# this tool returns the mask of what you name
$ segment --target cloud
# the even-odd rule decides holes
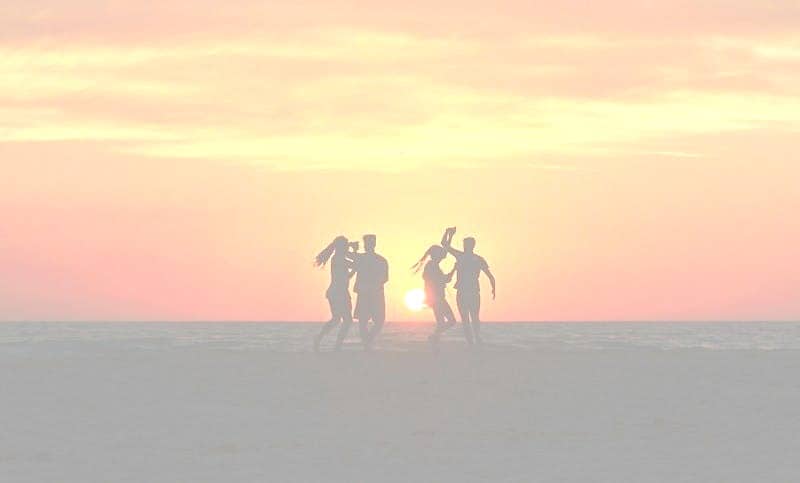
[[[254,34],[267,32],[279,38],[300,31],[325,29],[335,25],[358,30],[398,31],[485,39],[512,35],[518,32],[535,32],[539,34],[583,34],[587,32],[644,36],[740,35],[794,33],[800,18],[800,6],[793,0],[674,0],[668,1],[612,0],[601,2],[574,0],[551,2],[543,0],[505,0],[489,3],[477,0],[441,0],[434,4],[417,0],[403,2],[380,0],[368,4],[355,0],[316,0],[308,2],[285,2],[246,0],[231,0],[222,7],[214,0],[194,0],[190,5],[178,0],[109,2],[101,0],[72,0],[69,4],[56,0],[31,0],[24,2],[8,3],[0,7],[0,40],[59,39],[90,39],[108,42],[153,42],[202,37],[223,38],[231,34]]]
[[[409,23],[423,5],[388,3],[357,9],[347,2],[306,7],[236,1],[219,12],[216,3],[201,1],[188,10],[173,2],[149,3],[80,1],[66,9],[60,3],[39,0],[2,11],[7,24],[0,49],[0,103],[0,142],[102,141],[108,150],[164,159],[208,159],[259,164],[279,169],[406,169],[434,164],[461,167],[502,160],[633,152],[653,139],[684,139],[689,135],[759,128],[770,122],[800,123],[800,40],[784,27],[797,17],[794,2],[717,2],[635,2],[620,0],[600,6],[573,1],[558,6],[507,1],[504,9],[442,1]],[[703,155],[690,145],[677,150],[666,145],[649,153]]]

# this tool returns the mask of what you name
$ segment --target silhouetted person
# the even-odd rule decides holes
[[[363,236],[365,253],[348,253],[354,263],[357,275],[354,289],[357,294],[355,317],[359,322],[360,335],[366,349],[370,350],[375,340],[381,331],[385,321],[385,301],[384,286],[388,281],[388,263],[385,258],[376,253],[376,236],[369,234]],[[372,320],[372,328],[368,327]]]
[[[436,327],[433,334],[429,338],[434,351],[438,351],[438,345],[441,335],[456,323],[455,314],[446,299],[446,287],[452,280],[455,272],[455,268],[446,275],[441,268],[439,263],[447,257],[447,251],[442,246],[434,245],[427,250],[423,256],[412,268],[417,274],[424,263],[423,276],[425,283],[425,303],[433,310],[436,323]]]
[[[339,350],[352,322],[352,303],[350,293],[350,280],[354,274],[353,263],[348,257],[348,251],[351,246],[345,236],[339,236],[315,257],[315,266],[324,267],[330,259],[331,265],[331,282],[326,294],[331,309],[331,319],[324,325],[314,341],[314,351],[318,352],[322,339],[341,322],[343,323],[334,349]]]
[[[463,243],[464,251],[455,250],[451,245],[456,228],[447,228],[442,240],[442,246],[457,259],[456,267],[457,275],[457,281],[455,287],[457,291],[457,304],[462,320],[466,339],[469,344],[476,343],[480,345],[482,341],[480,333],[480,309],[481,303],[479,273],[484,272],[490,280],[493,300],[496,295],[496,282],[485,259],[474,253],[476,242],[474,238],[465,238]]]

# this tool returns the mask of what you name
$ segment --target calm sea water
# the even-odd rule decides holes
[[[26,352],[39,349],[73,353],[89,348],[111,350],[160,350],[190,348],[203,348],[225,350],[257,350],[287,352],[310,352],[312,339],[322,325],[317,323],[28,323],[0,323],[0,352]],[[630,323],[610,322],[606,323],[511,323],[483,324],[483,334],[489,350],[614,350],[619,349],[674,350],[689,349],[712,350],[800,350],[800,323],[779,322],[701,323]],[[380,351],[415,351],[428,349],[426,341],[433,327],[428,324],[388,323],[378,345]],[[453,347],[464,345],[459,326],[452,329],[442,341]],[[344,349],[355,350],[359,348],[356,330],[352,330]],[[331,345],[335,337],[332,333],[327,342]]]

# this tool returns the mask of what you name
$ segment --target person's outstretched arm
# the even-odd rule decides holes
[[[381,263],[382,267],[382,273],[381,282],[382,284],[386,284],[388,282],[389,278],[389,271],[388,262],[387,260],[382,258]]]
[[[496,297],[496,281],[494,276],[488,266],[489,265],[485,265],[482,267],[482,271],[486,274],[489,279],[491,285],[492,291],[492,293],[493,301]]]
[[[446,250],[457,258],[464,254],[463,252],[455,249],[451,246],[452,240],[455,233],[455,227],[451,228],[448,228],[445,232],[442,239],[441,244]]]
[[[451,282],[456,271],[456,267],[454,267],[449,273],[445,275],[445,283],[448,284]]]

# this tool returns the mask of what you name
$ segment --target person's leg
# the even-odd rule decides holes
[[[358,321],[359,325],[359,336],[363,345],[367,347],[369,343],[369,320],[366,316],[362,316]]]
[[[436,324],[433,334],[429,338],[432,348],[434,352],[438,352],[438,347],[439,341],[441,334],[444,330],[444,316],[440,304],[436,303],[432,307]]]
[[[468,344],[471,345],[473,344],[473,338],[470,323],[470,315],[464,294],[462,292],[458,292],[457,297],[457,304],[460,315],[465,336]]]
[[[442,302],[442,315],[445,321],[446,325],[445,331],[456,324],[456,319],[453,311],[449,303],[444,299]]]
[[[336,352],[340,350],[348,334],[350,328],[352,324],[352,317],[343,318],[343,322],[339,330],[335,347]]]
[[[348,333],[353,320],[352,315],[352,305],[349,296],[346,301],[344,309],[342,314],[340,314],[343,322],[340,328],[337,338],[335,349],[337,351],[341,350],[344,341]]]
[[[480,309],[481,303],[480,298],[480,294],[474,294],[471,302],[471,306],[470,310],[471,316],[472,330],[475,340],[476,344],[481,345],[483,342],[481,337],[480,324]]]
[[[363,294],[359,294],[357,300],[354,318],[358,320],[359,324],[359,335],[363,345],[366,347],[368,345],[369,333],[369,316],[364,306],[366,299]]]
[[[379,318],[373,319],[373,323],[371,329],[370,328],[369,343],[368,348],[370,349],[373,347],[376,340],[382,331],[385,322],[384,317],[378,316]]]
[[[338,325],[339,321],[338,317],[332,317],[328,322],[324,324],[319,334],[315,337],[314,342],[314,351],[319,352],[322,339],[332,330]]]
[[[373,324],[369,336],[367,349],[371,349],[375,341],[381,332],[385,322],[385,297],[382,292],[375,295],[371,306],[371,312]]]

